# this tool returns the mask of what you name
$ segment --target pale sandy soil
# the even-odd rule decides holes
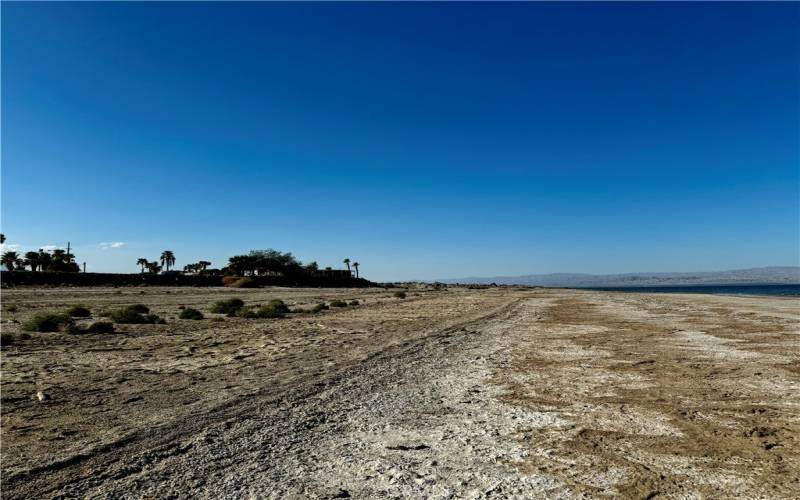
[[[510,289],[413,291],[403,300],[384,290],[124,288],[88,289],[3,290],[2,306],[17,305],[17,312],[3,312],[3,332],[19,333],[18,323],[33,314],[82,302],[96,311],[119,305],[143,303],[168,320],[168,325],[125,325],[114,335],[35,334],[2,349],[2,494],[8,498],[97,497],[128,498],[154,497],[391,498],[563,498],[617,496],[633,498],[800,498],[800,303],[794,299]],[[360,299],[361,306],[279,319],[176,320],[181,305],[207,310],[213,301],[233,295],[255,305],[276,297],[303,308],[333,298]]]

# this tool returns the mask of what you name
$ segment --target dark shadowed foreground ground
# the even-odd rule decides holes
[[[413,291],[403,300],[384,290],[261,289],[257,290],[133,288],[20,290],[3,291],[3,306],[17,305],[17,312],[3,314],[3,332],[19,332],[18,322],[34,313],[82,302],[95,311],[141,301],[169,320],[167,325],[128,325],[115,335],[36,334],[2,349],[2,489],[5,498],[94,497],[328,497],[482,498],[621,496],[633,498],[800,497],[800,304],[794,299],[510,289]],[[300,308],[336,298],[361,300],[358,307],[274,319],[176,320],[181,305],[207,310],[212,301],[236,295],[255,305],[278,297]]]

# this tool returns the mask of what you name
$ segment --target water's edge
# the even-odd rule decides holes
[[[671,286],[651,286],[629,287],[581,287],[576,289],[602,291],[609,291],[639,293],[690,293],[713,294],[738,295],[779,296],[800,296],[800,284],[772,284],[768,285],[693,285]]]

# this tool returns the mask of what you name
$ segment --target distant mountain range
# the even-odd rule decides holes
[[[713,272],[673,273],[636,273],[603,275],[560,273],[554,274],[528,275],[512,277],[507,276],[489,277],[475,277],[456,279],[440,280],[445,283],[484,284],[508,284],[562,287],[605,287],[650,286],[710,285],[777,284],[800,284],[800,267],[792,266],[790,267],[769,267]]]

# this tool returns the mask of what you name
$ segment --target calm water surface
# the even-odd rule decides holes
[[[592,290],[609,291],[634,292],[661,293],[691,293],[724,294],[759,295],[782,296],[800,296],[800,284],[776,284],[771,285],[709,285],[667,286],[663,287],[655,286],[633,287],[593,287],[588,289]]]

